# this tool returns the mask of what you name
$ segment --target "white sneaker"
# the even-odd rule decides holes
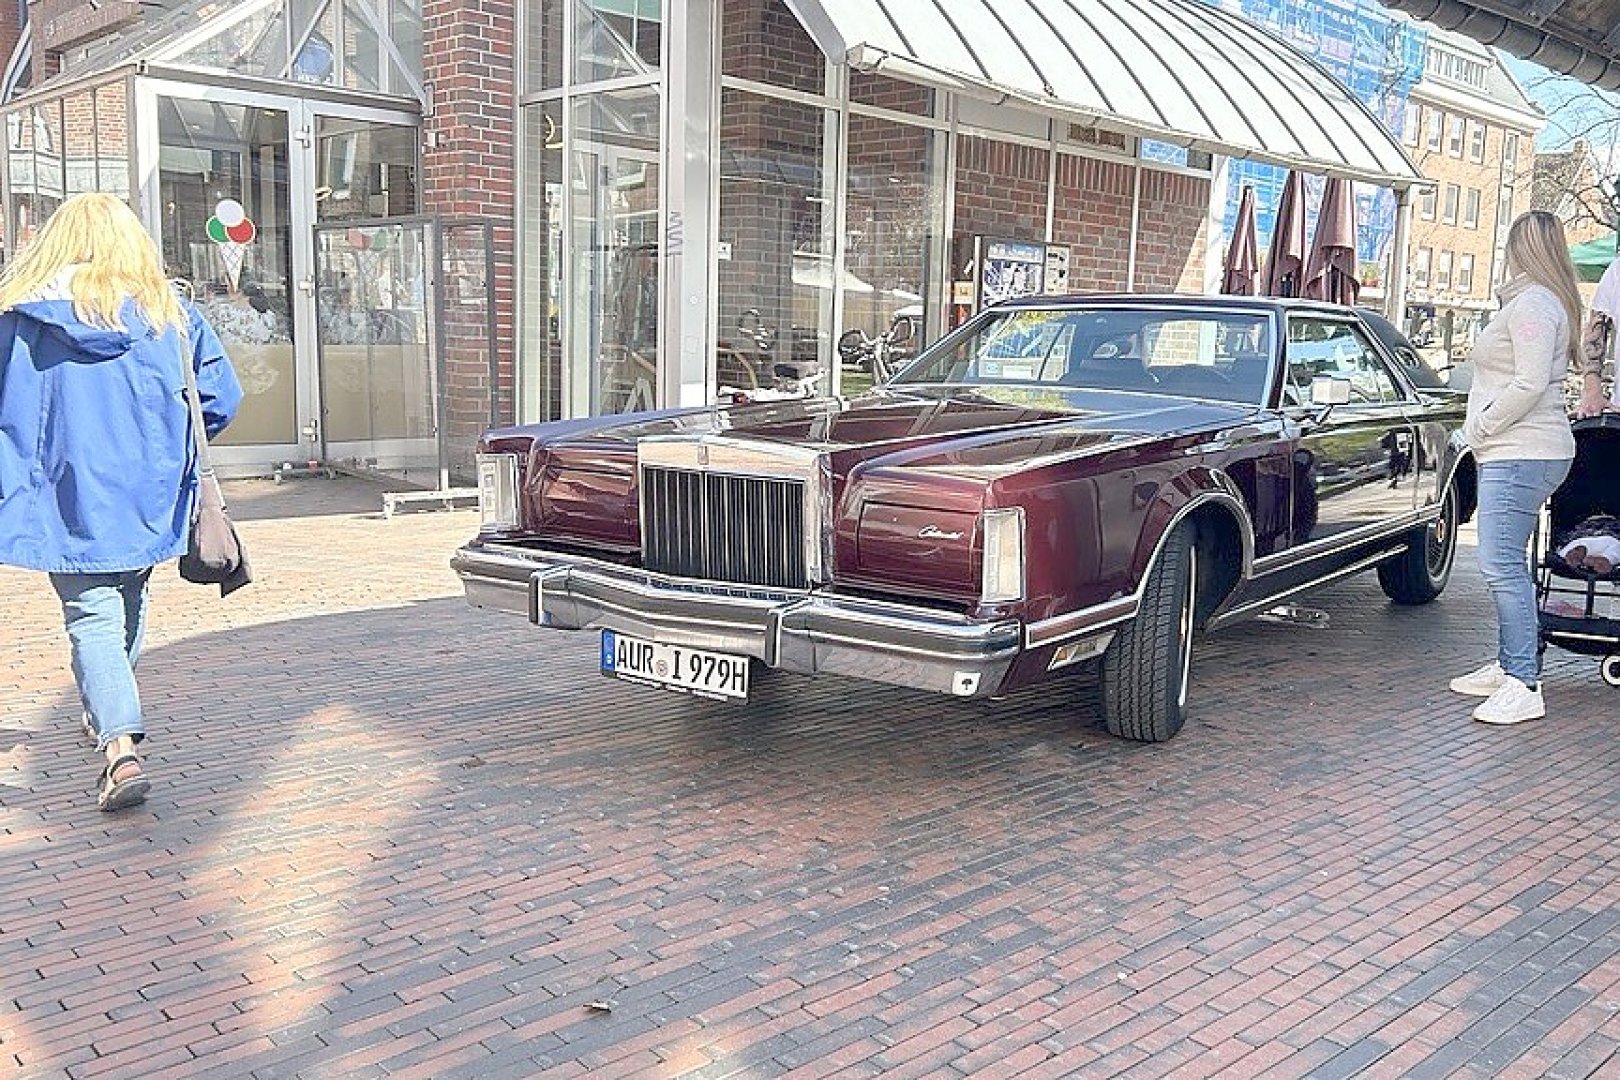
[[[1539,687],[1532,689],[1516,678],[1507,677],[1500,688],[1474,709],[1473,718],[1483,723],[1495,725],[1510,725],[1545,717],[1545,707],[1542,693]]]
[[[1494,694],[1509,678],[1497,662],[1494,661],[1468,674],[1452,679],[1449,685],[1452,691],[1460,694],[1487,698]]]

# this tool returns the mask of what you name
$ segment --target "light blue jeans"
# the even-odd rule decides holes
[[[1534,585],[1527,557],[1528,545],[1542,506],[1571,470],[1571,459],[1490,461],[1481,464],[1478,487],[1478,553],[1481,570],[1497,610],[1499,641],[1498,663],[1506,673],[1533,687],[1539,682],[1540,664],[1538,621]]]
[[[152,568],[109,574],[50,574],[51,581],[63,605],[65,623],[71,646],[72,666],[84,709],[96,729],[99,749],[120,736],[132,736],[137,743],[144,738],[144,726],[135,673],[143,641],[147,606],[147,584]]]

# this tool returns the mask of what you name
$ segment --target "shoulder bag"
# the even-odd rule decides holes
[[[190,522],[188,548],[179,561],[179,574],[187,581],[202,584],[218,584],[222,598],[249,583],[252,577],[246,553],[227,510],[220,484],[210,461],[208,444],[195,373],[189,356],[181,357],[190,416],[190,425],[196,452],[197,487]]]

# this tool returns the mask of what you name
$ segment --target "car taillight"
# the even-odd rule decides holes
[[[480,531],[495,531],[517,528],[520,523],[518,503],[518,456],[513,454],[478,454],[477,459],[480,520]]]
[[[981,598],[985,603],[1017,601],[1024,597],[1025,562],[1024,551],[1024,517],[1022,507],[985,510],[980,517],[983,540],[983,557],[981,583]]]

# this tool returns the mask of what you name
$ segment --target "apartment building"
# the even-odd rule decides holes
[[[1413,161],[1435,187],[1415,195],[1408,253],[1409,281],[1407,325],[1415,339],[1454,351],[1466,347],[1494,308],[1493,291],[1502,278],[1507,229],[1515,217],[1531,207],[1535,155],[1532,141],[1546,120],[1493,51],[1459,35],[1430,28],[1422,73],[1406,104],[1400,135]]]

